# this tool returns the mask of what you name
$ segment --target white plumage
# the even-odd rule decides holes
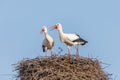
[[[51,50],[51,57],[52,55],[52,49],[54,45],[54,41],[52,37],[48,34],[47,29],[44,25],[41,30],[41,33],[44,33],[45,37],[45,39],[44,39],[42,44],[43,52],[47,52],[48,49]]]
[[[86,41],[81,38],[80,37],[79,35],[75,34],[71,34],[63,33],[62,26],[59,22],[58,24],[56,24],[50,29],[52,30],[57,29],[59,33],[59,35],[61,42],[65,43],[67,45],[68,49],[68,56],[70,56],[70,46],[75,46],[76,50],[76,56],[80,55],[78,53],[78,45],[83,45],[88,42]]]

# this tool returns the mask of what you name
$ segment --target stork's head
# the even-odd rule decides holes
[[[54,26],[52,26],[50,30],[58,29],[58,30],[62,29],[62,25],[59,23],[55,24]]]
[[[40,33],[44,33],[42,32],[47,33],[47,28],[44,26],[43,26],[40,32]]]

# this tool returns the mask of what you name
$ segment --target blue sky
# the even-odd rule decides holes
[[[3,80],[15,80],[14,76],[6,75],[7,74],[15,74],[15,72],[13,72],[14,68],[15,67],[11,65],[16,63],[24,58],[33,58],[39,56],[44,56],[44,54],[42,51],[41,44],[44,37],[44,35],[40,35],[40,30],[43,25],[47,26],[48,27],[52,26],[57,23],[61,23],[63,27],[63,31],[67,33],[76,33],[80,35],[83,38],[88,41],[88,44],[84,46],[80,46],[79,48],[80,56],[82,56],[87,57],[88,55],[91,57],[101,59],[99,60],[103,62],[111,65],[109,67],[105,69],[106,72],[114,74],[111,76],[117,80],[119,80],[120,78],[120,66],[119,62],[120,50],[120,18],[120,4],[119,6],[120,1],[118,0],[70,0],[49,0],[51,1],[45,0],[0,0],[0,61],[1,65],[0,72],[0,79]],[[61,43],[58,36],[58,32],[56,31],[49,32],[49,34],[53,37],[55,41],[54,52],[57,53],[58,51],[58,47],[62,47],[64,53],[68,52],[67,51],[66,45]],[[71,49],[71,53],[73,54],[75,53],[75,49],[73,46]],[[50,54],[49,51],[48,54]]]

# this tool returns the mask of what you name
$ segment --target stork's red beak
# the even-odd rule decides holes
[[[41,29],[40,34],[42,34],[43,33]]]
[[[49,28],[50,30],[51,31],[58,28],[57,27],[55,24],[54,26],[53,26]]]
[[[40,32],[41,35],[44,31],[44,30],[43,28]]]

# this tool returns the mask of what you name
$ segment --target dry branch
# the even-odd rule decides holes
[[[29,59],[23,60],[19,63],[17,64],[16,69],[16,70],[18,73],[17,79],[24,80],[107,80],[109,79],[107,74],[102,70],[100,63],[97,59],[93,59],[86,57],[80,57],[76,59],[76,57],[75,56],[71,56],[71,58],[68,58],[68,57],[64,55],[64,56],[45,57],[44,58],[38,57],[33,59]]]

